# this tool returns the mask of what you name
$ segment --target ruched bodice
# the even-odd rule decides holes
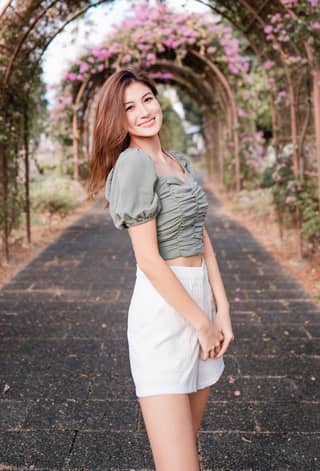
[[[182,165],[185,171],[185,181],[178,177],[171,175],[157,176],[152,158],[139,148],[129,148],[121,153],[115,165],[109,174],[106,182],[105,195],[110,204],[110,213],[117,229],[121,229],[145,222],[156,217],[158,245],[161,256],[165,259],[175,258],[179,256],[190,256],[204,252],[203,237],[203,227],[208,207],[208,200],[205,192],[196,179],[190,162],[183,153],[175,151],[170,152]]]

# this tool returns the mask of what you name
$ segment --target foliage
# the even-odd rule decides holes
[[[78,203],[84,200],[86,196],[85,191],[79,183],[70,179],[71,178],[58,176],[53,173],[50,175],[46,175],[43,177],[38,177],[31,185],[31,194],[32,206],[34,210],[42,212],[48,212],[51,218],[54,214],[58,214],[62,218]]]
[[[306,174],[302,182],[297,179],[293,171],[292,158],[291,154],[282,152],[277,162],[272,166],[266,168],[263,175],[262,186],[272,188],[273,203],[278,213],[287,216],[291,222],[296,223],[296,208],[300,209],[302,221],[301,222],[301,234],[310,244],[309,248],[314,248],[320,244],[320,216],[319,203],[316,188],[316,178]]]
[[[302,237],[308,241],[310,251],[315,252],[317,248],[320,249],[320,219],[319,202],[316,190],[316,178],[314,177],[306,176],[302,186],[297,195],[297,205],[300,209],[302,214],[302,224],[301,231]]]
[[[303,55],[303,43],[306,41],[314,53],[319,67],[320,33],[320,24],[319,20],[320,10],[320,6],[318,0],[280,0],[286,9],[269,15],[269,22],[264,28],[267,40],[272,44],[272,48],[277,51],[281,50],[286,51],[286,61],[288,66],[294,68],[298,65],[305,62]],[[300,46],[301,54],[296,54]]]
[[[21,224],[24,206],[23,191],[23,186],[17,183],[15,186],[10,185],[6,196],[7,200],[7,205],[0,204],[0,230],[4,232],[5,218],[5,211],[7,211],[8,233],[10,236],[11,231],[16,228]],[[4,195],[0,195],[3,202]]]
[[[261,181],[261,174],[264,164],[265,140],[261,131],[255,133],[251,132],[242,132],[240,135],[240,164],[241,174],[244,184],[244,188],[250,189],[259,188]]]
[[[162,95],[159,98],[160,103],[163,113],[163,121],[164,123],[161,129],[160,135],[164,148],[168,150],[173,149],[179,150],[183,152],[187,151],[186,141],[186,137],[184,129],[179,116],[172,106],[169,100]]]
[[[193,98],[182,89],[181,88],[177,88],[177,94],[183,106],[184,111],[186,120],[192,124],[202,126],[202,114],[198,104],[195,100],[194,98]]]
[[[238,116],[242,126],[246,123],[246,127],[250,128],[250,124],[253,123],[256,129],[263,131],[267,134],[272,134],[271,107],[271,100],[270,91],[264,70],[256,57],[252,56],[251,59],[251,68],[250,73],[243,84],[241,83],[236,87],[237,95]]]
[[[265,2],[263,9],[257,12],[266,24],[262,33],[260,23],[254,21],[247,25],[248,13],[240,2],[212,2],[208,0],[208,4],[215,5],[229,17],[231,23],[240,25],[255,46],[255,40],[260,44],[257,54],[262,61],[262,67],[250,52],[250,57],[242,57],[246,39],[239,40],[233,29],[222,21],[218,25],[210,15],[190,15],[171,12],[163,4],[158,8],[150,8],[148,4],[136,7],[131,18],[127,20],[108,37],[102,46],[90,49],[66,71],[62,84],[59,114],[54,121],[52,131],[63,145],[70,145],[70,133],[74,99],[83,81],[88,80],[93,89],[101,84],[107,75],[119,67],[136,64],[148,69],[159,82],[174,83],[174,77],[170,70],[154,68],[155,63],[163,59],[189,66],[196,72],[196,66],[188,61],[191,51],[196,51],[214,63],[227,76],[232,88],[236,90],[240,131],[241,135],[250,136],[250,141],[241,141],[241,172],[245,185],[253,178],[255,187],[260,173],[255,167],[261,161],[257,153],[256,132],[262,130],[267,134],[271,128],[271,103],[273,112],[285,118],[288,114],[291,97],[288,92],[288,80],[293,79],[298,106],[296,115],[303,114],[302,108],[311,98],[310,66],[320,67],[320,6],[318,0],[282,0],[278,3]],[[6,226],[9,230],[18,222],[23,210],[23,161],[25,140],[29,140],[31,150],[36,147],[39,133],[42,127],[45,104],[41,97],[43,92],[39,63],[48,41],[74,13],[92,3],[85,0],[60,0],[52,3],[19,0],[11,5],[2,19],[0,61],[0,150],[1,160],[0,177],[3,184],[0,189],[1,229],[6,215]],[[294,205],[300,205],[303,212],[303,230],[309,239],[317,232],[318,217],[316,202],[316,180],[305,178],[301,188],[291,175],[287,183],[291,185],[280,190],[280,183],[273,181],[272,185],[278,204],[293,209],[286,211],[293,215],[295,211]],[[226,168],[225,180],[230,187],[234,180],[233,148],[225,142]],[[287,120],[278,130],[280,143],[290,142],[290,131]],[[10,61],[14,58],[12,72],[6,84],[3,80],[10,68]],[[308,59],[305,48],[306,44],[312,52],[313,60]],[[278,173],[275,166],[270,172],[270,178]],[[298,88],[300,77],[305,77],[305,82]],[[170,119],[175,122],[176,117],[170,113]]]

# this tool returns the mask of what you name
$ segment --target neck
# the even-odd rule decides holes
[[[130,145],[132,147],[138,147],[140,148],[149,155],[161,160],[164,160],[161,143],[160,140],[159,135],[155,135],[157,136],[147,137],[140,137],[136,136],[133,138],[131,138]]]

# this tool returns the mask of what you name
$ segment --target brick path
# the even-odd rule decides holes
[[[0,291],[0,369],[1,389],[0,412],[0,470],[66,471],[153,470],[152,457],[130,374],[126,334],[126,315],[135,276],[135,263],[127,231],[120,232],[115,229],[100,199],[89,212],[70,227]],[[320,329],[320,312],[303,290],[258,243],[245,228],[225,217],[217,216],[215,210],[220,203],[210,194],[210,210],[207,220],[207,228],[214,245],[230,303],[236,339],[224,356],[226,367],[222,378],[211,391],[206,412],[199,435],[203,471],[248,471],[291,470],[304,471],[320,469],[319,403]],[[230,375],[234,376],[236,382],[228,383]]]

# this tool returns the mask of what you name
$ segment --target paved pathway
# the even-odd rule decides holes
[[[127,231],[116,231],[100,199],[89,212],[70,227],[0,291],[0,372],[1,386],[0,413],[0,470],[66,471],[153,470],[152,457],[130,374],[126,334],[127,309],[135,275],[135,263]],[[225,217],[217,217],[218,201],[210,194],[210,211],[207,221],[207,227],[215,248],[230,303],[236,339],[225,356],[226,369],[222,378],[211,391],[208,405],[199,436],[203,471],[248,471],[291,470],[304,471],[320,469],[319,378],[320,356],[320,312],[303,290],[255,240],[245,228]],[[236,379],[234,383],[229,382],[230,375]]]

